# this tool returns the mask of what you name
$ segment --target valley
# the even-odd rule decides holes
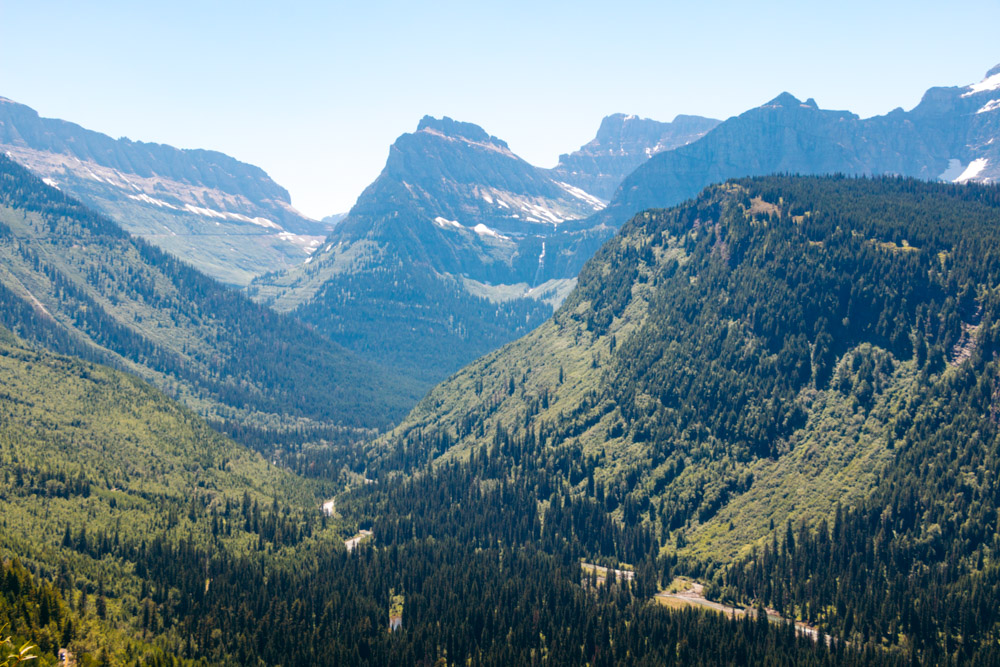
[[[263,170],[218,152],[110,138],[0,97],[0,326],[0,633],[5,667],[23,645],[37,654],[25,664],[56,665],[68,653],[80,667],[246,665],[995,664],[1000,655],[1000,192],[996,182],[1000,68],[975,85],[931,88],[914,108],[864,118],[786,94],[725,120],[682,114],[667,123],[620,113],[604,117],[594,139],[549,168],[536,167],[478,124],[427,115],[392,143],[382,170],[346,213],[310,220]]]

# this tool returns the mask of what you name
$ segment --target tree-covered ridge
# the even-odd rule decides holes
[[[503,479],[516,471],[547,471],[547,482],[537,499],[544,509],[557,495],[588,499],[627,528],[651,529],[661,548],[711,580],[716,566],[758,544],[789,519],[810,526],[832,519],[837,505],[861,507],[874,502],[870,517],[886,510],[888,475],[937,484],[912,525],[923,532],[952,514],[953,493],[976,499],[985,491],[962,491],[971,478],[988,474],[988,442],[991,368],[970,366],[989,351],[1000,242],[1000,191],[993,187],[940,185],[895,178],[871,179],[770,177],[731,182],[708,190],[685,206],[637,215],[582,271],[578,287],[553,319],[525,338],[472,365],[432,392],[399,428],[375,446],[369,476],[419,469],[433,461],[463,461],[485,479]],[[951,452],[950,439],[919,432],[923,458],[905,457],[900,441],[911,427],[905,415],[935,414],[943,391],[958,373],[970,373],[980,389],[967,397],[969,416],[948,437],[970,439],[965,472],[945,475],[921,468],[930,452]],[[977,585],[962,576],[990,567],[992,523],[980,518],[949,539],[965,540],[963,564],[948,581],[957,596]],[[907,638],[893,643],[919,651],[938,645],[936,630],[909,624]],[[921,551],[921,566],[936,568],[953,547],[946,539],[938,551]],[[871,613],[863,626],[844,636],[860,643],[877,635]],[[994,630],[988,621],[963,656],[987,645]],[[758,590],[743,593],[743,600],[762,599]],[[779,571],[786,586],[799,585]]]
[[[104,213],[131,232],[227,284],[243,284],[267,270],[291,268],[305,260],[313,246],[329,231],[329,225],[307,219],[291,207],[288,193],[259,168],[211,150],[180,150],[170,146],[113,138],[61,120],[42,118],[31,108],[0,97],[0,151],[95,210]]]
[[[299,418],[358,426],[384,426],[411,402],[415,391],[405,378],[394,376],[360,359],[292,319],[277,314],[206,277],[176,259],[128,235],[114,223],[50,187],[5,158],[0,158],[0,250],[5,262],[0,278],[0,308],[3,323],[23,336],[50,345],[57,351],[71,353],[136,372],[205,413],[223,417],[251,417],[268,424]]]

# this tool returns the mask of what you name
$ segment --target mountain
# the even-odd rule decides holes
[[[329,230],[329,225],[308,219],[291,206],[288,193],[258,168],[214,151],[178,149],[167,145],[115,139],[65,121],[40,117],[33,109],[0,97],[0,151],[35,172],[47,182],[113,218],[126,229],[222,281],[241,285],[263,272],[298,265],[308,257]]]
[[[995,642],[1000,626],[993,604],[1000,593],[1000,568],[992,558],[999,497],[990,472],[1000,456],[997,398],[1000,303],[994,290],[1000,271],[1000,188],[970,184],[945,185],[904,178],[775,177],[736,180],[712,187],[681,207],[639,213],[585,265],[576,288],[552,319],[520,340],[484,357],[435,388],[395,430],[371,446],[368,475],[384,480],[415,472],[413,489],[428,472],[443,509],[470,492],[524,479],[524,492],[547,506],[541,534],[590,556],[648,563],[651,539],[666,560],[656,568],[707,578],[710,597],[767,606],[844,641],[938,661],[951,654],[966,661]],[[431,530],[430,523],[398,516],[375,530]]]
[[[812,99],[803,102],[785,92],[766,104],[723,122],[698,141],[654,156],[628,176],[622,183],[601,219],[610,224],[622,223],[638,211],[653,207],[671,206],[696,195],[704,186],[736,177],[782,173],[818,174],[839,173],[855,175],[896,174],[932,180],[993,182],[1000,174],[1000,133],[1000,66],[989,71],[984,80],[971,86],[931,88],[912,111],[895,110],[886,115],[863,119],[849,112],[821,110]]]
[[[252,297],[283,312],[289,311],[345,346],[379,362],[422,377],[431,385],[470,360],[524,333],[543,321],[567,292],[582,261],[599,246],[611,230],[574,228],[573,222],[604,207],[598,199],[574,187],[554,180],[548,172],[530,165],[510,151],[506,143],[473,124],[425,117],[414,132],[402,135],[391,148],[385,168],[308,262],[293,271],[261,277],[249,287]]]
[[[559,227],[567,221],[583,218],[604,207],[595,197],[552,179],[545,170],[534,167],[511,152],[506,143],[473,124],[426,117],[419,122],[416,132],[400,136],[391,148],[385,168],[376,181],[363,192],[349,214],[328,239],[328,243],[352,245],[365,241],[389,245],[439,272],[465,276],[481,282],[538,284],[551,277],[572,277],[559,261],[559,250],[564,243]],[[556,251],[539,261],[543,241],[550,241]]]
[[[551,171],[554,178],[577,187],[606,201],[610,200],[625,177],[652,156],[696,141],[717,125],[721,121],[697,116],[679,115],[671,122],[666,123],[624,114],[614,114],[603,119],[595,138],[573,153],[560,155],[558,164]]]
[[[0,323],[21,336],[57,351],[134,372],[206,416],[267,428],[326,424],[365,428],[389,425],[417,396],[410,381],[371,365],[296,321],[257,304],[122,229],[107,217],[92,211],[7,158],[0,156]]]

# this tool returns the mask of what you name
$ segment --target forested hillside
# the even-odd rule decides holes
[[[0,322],[26,338],[40,342],[55,350],[125,369],[147,379],[205,415],[269,428],[311,425],[378,427],[390,424],[417,396],[408,379],[379,369],[290,318],[282,316],[215,282],[174,258],[124,232],[118,225],[47,185],[11,161],[0,156]]]
[[[724,183],[681,208],[640,214],[586,266],[577,289],[550,323],[461,372],[430,394],[400,428],[367,450],[339,449],[326,482],[307,481],[271,467],[141,381],[113,370],[41,351],[5,334],[0,350],[0,436],[3,576],[0,615],[18,641],[35,641],[49,661],[65,645],[85,664],[384,664],[388,663],[555,664],[814,664],[993,663],[997,658],[996,484],[997,297],[1000,190],[986,186],[937,186],[912,180],[772,177]],[[708,597],[750,607],[736,618],[670,605],[679,576],[699,578]],[[622,568],[601,574],[583,562]],[[337,494],[331,517],[319,505]]]
[[[576,289],[553,319],[528,336],[472,365],[433,391],[397,429],[374,447],[367,475],[384,479],[451,461],[463,472],[452,493],[525,474],[549,526],[548,513],[569,507],[565,532],[579,555],[648,563],[658,551],[670,566],[713,581],[712,594],[771,605],[783,613],[812,621],[853,643],[896,647],[905,654],[970,657],[998,636],[992,617],[974,610],[993,599],[996,499],[990,473],[997,446],[994,413],[996,285],[1000,276],[1000,191],[995,187],[940,185],[911,180],[771,177],[733,182],[708,189],[688,205],[638,215],[585,266]],[[443,530],[417,518],[398,518],[403,532]],[[973,616],[985,621],[969,630]]]
[[[324,485],[304,481],[270,466],[258,456],[214,432],[204,421],[140,380],[111,369],[37,350],[0,329],[0,620],[15,636],[36,642],[45,661],[52,659],[58,648],[68,647],[77,656],[89,655],[101,664],[120,664],[140,657],[154,661],[181,641],[169,632],[174,615],[183,615],[189,602],[161,583],[167,569],[156,561],[174,554],[247,549],[269,553],[292,548],[323,528],[318,508]],[[206,588],[209,575],[204,559],[190,571]]]
[[[301,481],[212,431],[204,422],[141,381],[117,371],[40,351],[0,330],[0,628],[9,631],[15,644],[31,643],[39,665],[55,664],[61,648],[79,665],[412,664],[438,661],[504,665],[533,663],[609,665],[631,660],[684,665],[696,656],[716,662],[793,659],[801,664],[854,663],[862,656],[796,636],[793,631],[749,618],[737,622],[692,611],[677,613],[647,602],[647,587],[584,584],[575,548],[550,539],[539,548],[540,526],[533,497],[519,481],[467,497],[462,505],[442,506],[426,484],[454,490],[454,474],[400,486],[387,497],[386,522],[403,515],[415,490],[433,533],[389,533],[381,520],[376,549],[365,543],[348,553],[341,541],[356,525],[320,514],[319,505],[333,485]],[[439,512],[451,512],[465,531],[459,540],[442,533],[452,527]],[[499,501],[524,512],[502,511]]]

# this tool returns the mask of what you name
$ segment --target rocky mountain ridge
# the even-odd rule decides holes
[[[124,228],[183,259],[206,273],[230,284],[242,284],[262,272],[300,265],[319,244],[331,226],[307,218],[293,208],[287,191],[270,179],[263,170],[212,150],[181,150],[171,146],[113,138],[61,120],[40,117],[32,108],[0,97],[0,151],[29,168],[49,183],[118,221]]]
[[[981,82],[967,86],[930,88],[916,107],[908,112],[900,108],[882,116],[863,119],[850,112],[821,109],[812,98],[804,102],[785,92],[763,105],[721,123],[697,142],[655,155],[624,180],[609,205],[597,218],[609,224],[620,224],[636,212],[647,208],[671,206],[696,195],[704,186],[731,178],[777,173],[874,175],[893,174],[930,180],[992,182],[1000,175],[1000,71],[993,67]]]
[[[700,116],[678,115],[672,122],[662,122],[619,113],[604,117],[595,138],[573,153],[560,155],[558,165],[551,170],[554,177],[603,199],[610,200],[624,178],[652,156],[696,141],[721,122]]]

